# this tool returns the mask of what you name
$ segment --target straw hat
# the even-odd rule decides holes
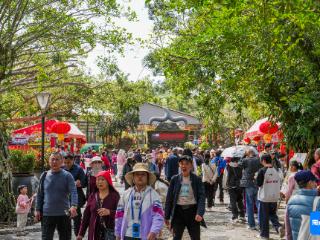
[[[136,172],[147,172],[149,176],[148,179],[149,180],[148,185],[153,185],[156,181],[156,176],[148,170],[148,165],[144,163],[136,163],[133,168],[133,170],[125,175],[125,178],[128,184],[132,186],[133,186],[133,174]]]

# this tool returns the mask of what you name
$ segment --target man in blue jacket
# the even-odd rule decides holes
[[[165,167],[166,169],[166,177],[169,182],[173,176],[178,174],[179,172],[179,164],[178,149],[176,148],[174,148],[171,155],[170,155],[166,161]]]
[[[205,212],[205,197],[204,186],[201,179],[192,172],[193,164],[192,158],[188,156],[182,156],[179,160],[179,164],[181,173],[172,177],[166,198],[165,211],[165,223],[173,230],[174,240],[181,240],[185,228],[186,226],[192,240],[200,240],[200,223],[205,226],[203,219],[203,216]]]

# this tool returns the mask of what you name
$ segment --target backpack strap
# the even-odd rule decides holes
[[[314,199],[313,204],[313,212],[315,212],[317,208],[318,203],[320,199],[320,196],[316,196]]]

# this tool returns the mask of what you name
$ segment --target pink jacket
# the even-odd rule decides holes
[[[26,195],[19,194],[21,195],[18,196],[16,208],[16,213],[19,214],[24,214],[29,212],[32,204],[32,199],[28,199],[30,198]]]

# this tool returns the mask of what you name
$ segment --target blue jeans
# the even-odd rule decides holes
[[[257,198],[257,194],[258,190],[257,187],[251,186],[252,187],[247,187],[245,188],[246,200],[246,210],[248,221],[249,228],[250,227],[255,227],[254,209],[254,205],[255,203],[258,208]]]

